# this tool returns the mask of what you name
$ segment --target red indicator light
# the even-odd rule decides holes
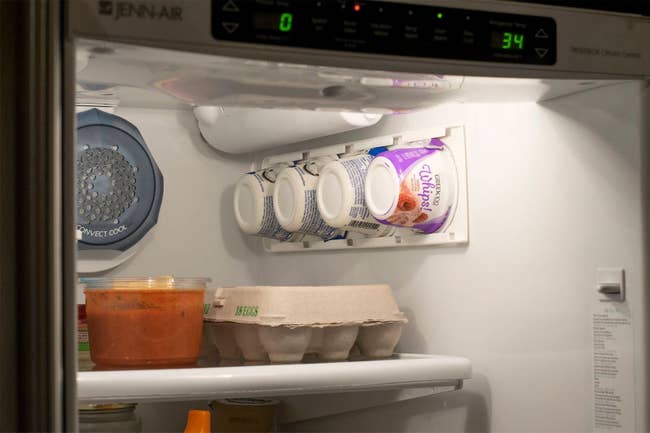
[[[355,4],[354,6],[354,10],[355,12],[359,12],[361,10],[361,6],[359,4]]]

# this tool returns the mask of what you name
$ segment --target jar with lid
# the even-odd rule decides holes
[[[93,404],[89,405],[79,405],[79,429],[80,433],[138,433],[142,432],[142,423],[140,418],[135,411],[137,404]]]

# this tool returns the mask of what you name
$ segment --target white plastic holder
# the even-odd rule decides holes
[[[121,265],[129,260],[144,248],[155,228],[151,232],[147,233],[144,238],[130,248],[124,251],[113,250],[109,249],[101,249],[77,250],[77,260],[76,264],[78,274],[83,275],[90,275],[111,270]]]
[[[211,106],[199,106],[193,110],[203,137],[210,146],[224,152],[237,154],[265,149],[367,127],[374,125],[381,120],[382,114],[364,112],[324,111],[251,108]]]
[[[77,256],[77,272],[82,275],[94,274],[110,270],[119,266],[127,261],[135,255],[142,247],[138,244],[125,251],[109,250],[79,250]]]
[[[328,146],[307,150],[275,155],[265,158],[257,169],[263,169],[279,163],[289,163],[321,156],[338,155],[343,156],[353,154],[376,147],[396,148],[411,142],[431,138],[439,138],[444,141],[452,156],[456,165],[458,190],[455,209],[451,217],[439,232],[428,234],[419,233],[407,228],[398,228],[392,236],[374,238],[349,232],[346,238],[326,241],[315,238],[307,238],[300,242],[283,242],[266,238],[262,240],[264,248],[267,252],[276,253],[334,250],[341,250],[379,248],[396,248],[426,246],[461,245],[469,243],[468,195],[466,145],[465,127],[461,125],[441,125],[441,126],[376,137],[370,139]]]

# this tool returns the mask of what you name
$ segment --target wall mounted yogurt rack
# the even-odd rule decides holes
[[[267,252],[277,253],[303,251],[337,250],[445,245],[456,245],[469,243],[468,203],[465,130],[463,125],[444,125],[436,127],[387,135],[359,141],[343,143],[324,147],[270,156],[264,159],[257,168],[262,169],[270,167],[276,164],[287,163],[319,157],[335,155],[343,156],[378,147],[395,148],[410,142],[432,138],[440,138],[453,155],[457,173],[457,197],[452,217],[440,231],[430,234],[419,233],[407,228],[398,228],[393,235],[384,237],[367,237],[361,234],[347,232],[345,238],[326,241],[311,236],[297,242],[285,242],[266,238],[262,239],[264,248]]]

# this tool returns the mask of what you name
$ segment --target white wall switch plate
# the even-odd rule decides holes
[[[596,287],[599,300],[607,302],[625,302],[625,273],[623,268],[599,268],[597,271],[597,282]]]

